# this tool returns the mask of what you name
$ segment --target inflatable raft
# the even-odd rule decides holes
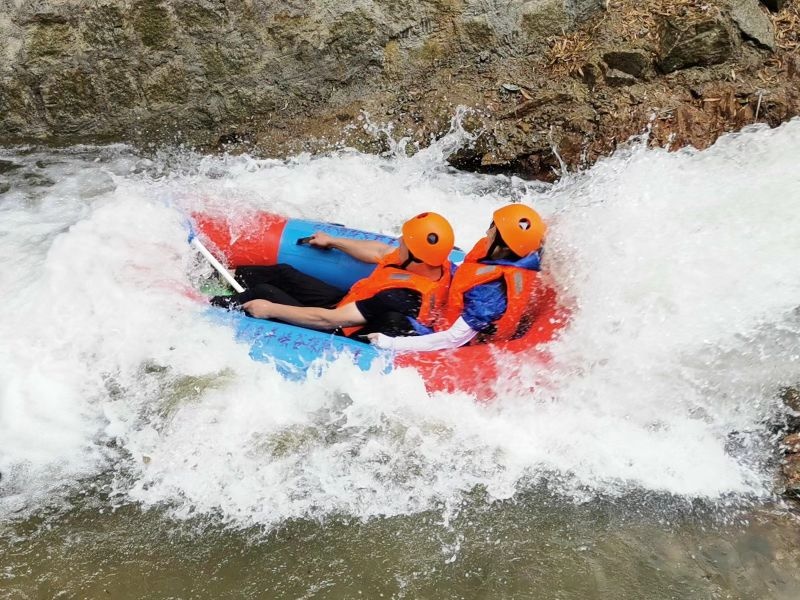
[[[414,368],[420,373],[429,391],[465,391],[485,399],[493,394],[499,377],[507,381],[521,365],[532,361],[545,363],[548,356],[537,347],[552,339],[565,322],[565,315],[559,308],[554,290],[547,288],[542,291],[539,310],[528,332],[522,338],[502,343],[467,346],[450,350],[393,354],[353,339],[267,320],[251,318],[240,312],[209,308],[210,318],[230,324],[235,329],[237,338],[249,344],[253,360],[273,362],[282,374],[289,378],[304,378],[309,369],[339,357],[346,357],[364,370],[379,368],[387,370],[405,367]],[[231,268],[286,263],[344,290],[371,273],[375,265],[363,263],[335,249],[325,250],[302,244],[303,239],[320,230],[333,236],[365,240],[376,240],[392,245],[399,244],[396,238],[349,228],[339,224],[289,218],[262,212],[234,221],[225,217],[203,214],[194,215],[196,233],[216,256],[224,259]],[[465,254],[456,248],[451,255],[451,262],[460,263]]]

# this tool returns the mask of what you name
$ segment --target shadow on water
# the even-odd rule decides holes
[[[487,504],[479,491],[460,507],[414,515],[361,521],[341,517],[321,523],[298,519],[269,532],[254,528],[237,530],[206,521],[173,521],[158,511],[127,505],[112,511],[102,499],[88,497],[70,512],[32,517],[0,528],[0,584],[9,598],[374,598],[450,598],[669,599],[676,598],[797,599],[800,595],[800,549],[796,544],[800,526],[788,512],[763,508],[748,513],[671,499],[647,497],[576,504],[540,490],[511,501]]]

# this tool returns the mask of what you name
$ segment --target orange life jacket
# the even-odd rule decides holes
[[[507,308],[501,317],[493,323],[492,331],[475,337],[472,343],[496,342],[513,339],[525,331],[526,327],[537,307],[537,292],[538,271],[506,265],[489,265],[478,262],[486,257],[488,250],[488,239],[483,237],[467,255],[455,273],[450,288],[447,305],[444,316],[437,326],[437,330],[446,330],[461,316],[464,306],[464,294],[472,288],[503,278],[506,284]]]
[[[339,306],[369,298],[382,291],[393,289],[407,289],[421,293],[421,303],[419,314],[415,317],[417,321],[426,326],[432,326],[441,315],[445,305],[451,280],[451,266],[449,260],[441,265],[443,275],[437,280],[432,280],[427,277],[410,272],[397,266],[400,261],[400,255],[399,250],[395,250],[381,260],[371,275],[355,283],[344,298],[340,301]],[[344,335],[349,336],[362,328],[361,326],[343,328]]]

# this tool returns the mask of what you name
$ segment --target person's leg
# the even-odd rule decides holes
[[[241,293],[230,296],[218,296],[211,299],[210,301],[213,305],[225,308],[239,308],[246,302],[256,299],[262,299],[281,304],[293,306],[305,306],[300,301],[276,286],[267,283],[263,283],[247,289]]]
[[[269,284],[275,288],[282,290],[300,303],[295,305],[330,308],[336,306],[344,296],[346,292],[335,287],[321,280],[303,273],[288,264],[280,264],[271,266],[240,267],[236,270],[236,279],[246,288],[253,288],[263,284]]]
[[[275,279],[279,279],[280,275],[283,270],[283,265],[272,265],[268,266],[254,266],[238,267],[235,272],[235,278],[244,288],[251,288],[263,283],[274,283]]]

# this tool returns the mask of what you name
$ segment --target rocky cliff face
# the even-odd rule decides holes
[[[443,63],[469,62],[485,52],[497,56],[522,56],[543,46],[548,38],[570,28],[603,7],[598,0],[321,0],[280,2],[265,0],[140,0],[126,1],[36,0],[24,2],[3,0],[0,16],[0,136],[6,138],[74,139],[77,135],[101,139],[169,139],[175,135],[200,143],[230,131],[268,131],[271,124],[349,105],[381,89],[403,90],[410,82],[426,78]],[[350,112],[339,120],[349,121]]]
[[[384,140],[363,130],[364,112],[376,123],[394,123],[394,133],[424,144],[447,129],[457,104],[475,108],[467,125],[481,133],[475,146],[452,157],[454,164],[471,169],[505,169],[537,177],[554,178],[561,166],[552,149],[556,148],[570,168],[609,152],[619,142],[651,126],[655,143],[706,145],[723,132],[757,120],[774,124],[800,113],[799,86],[800,1],[771,0],[776,14],[754,0],[611,0],[479,0],[194,0],[0,0],[0,144],[32,139],[60,143],[83,141],[185,142],[208,147],[246,147],[253,152],[278,156],[303,150],[320,151],[342,144],[380,152]]]
[[[677,148],[690,145],[703,149],[721,134],[760,121],[774,126],[800,113],[800,2],[794,1],[773,15],[755,0],[710,1],[672,0],[637,2],[619,0],[581,29],[554,40],[545,55],[529,69],[516,63],[503,74],[518,86],[498,90],[493,100],[494,109],[489,126],[474,150],[462,152],[461,160],[476,167],[501,167],[545,178],[557,176],[561,165],[551,150],[556,147],[569,168],[580,166],[612,151],[618,143],[649,129],[652,143]]]

